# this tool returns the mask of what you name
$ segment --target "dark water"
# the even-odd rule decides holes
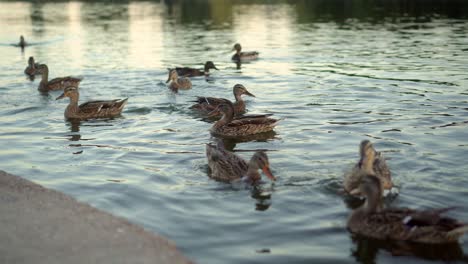
[[[345,227],[350,210],[339,191],[343,174],[357,159],[358,143],[369,138],[387,158],[400,193],[391,204],[419,208],[455,205],[460,208],[449,215],[468,221],[466,202],[468,197],[468,130],[468,4],[463,1],[264,1],[180,1],[173,4],[161,2],[9,2],[0,2],[0,168],[64,192],[170,238],[182,252],[198,263],[392,263],[399,261],[421,264],[430,260],[467,262],[468,243],[466,234],[459,245],[442,248],[415,248],[409,257],[401,247],[387,243],[351,238]],[[267,182],[254,189],[216,182],[208,178],[204,146],[211,140],[208,130],[211,125],[187,109],[195,95],[208,95],[232,98],[232,86],[241,82],[257,98],[247,98],[249,113],[272,113],[283,120],[272,137],[231,145],[247,160],[256,149],[267,149],[276,183]],[[67,101],[54,101],[59,92],[42,95],[36,90],[39,80],[29,81],[23,73],[29,55],[49,65],[50,78],[71,75],[84,76],[80,87],[81,101],[130,97],[121,118],[72,124],[62,118]],[[167,68],[179,65],[198,66],[208,60],[214,61],[218,68],[207,82],[204,78],[193,78],[193,89],[174,95],[166,88]],[[239,41],[246,50],[260,50],[260,59],[237,68],[230,60],[232,44]],[[23,51],[10,45],[17,42],[21,33],[31,45]]]

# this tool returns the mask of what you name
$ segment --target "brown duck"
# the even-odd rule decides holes
[[[232,60],[235,61],[239,62],[244,61],[254,60],[258,58],[259,52],[255,51],[243,52],[241,52],[242,48],[240,44],[238,43],[236,43],[233,47],[232,51],[236,51],[236,53],[232,56]]]
[[[205,97],[197,97],[196,104],[192,105],[191,108],[199,111],[205,114],[212,112],[216,107],[223,103],[229,102],[229,100],[223,98]],[[236,101],[233,103],[234,111],[234,116],[238,116],[245,113],[246,109],[246,105],[241,96],[244,95],[255,97],[256,96],[252,94],[241,84],[236,84],[233,88],[233,93]]]
[[[372,238],[383,240],[398,240],[422,243],[435,244],[456,243],[461,235],[468,231],[468,225],[461,223],[455,219],[442,216],[441,214],[453,208],[447,208],[421,211],[405,208],[393,208],[381,209],[382,190],[380,179],[372,175],[366,175],[362,177],[359,188],[361,192],[366,198],[365,204],[351,213],[347,225],[350,232]]]
[[[251,184],[256,184],[261,180],[261,176],[258,170],[262,170],[267,177],[273,181],[277,180],[272,174],[269,168],[269,162],[267,154],[262,151],[256,151],[248,163],[243,159],[235,154],[226,150],[219,144],[216,146],[210,144],[206,144],[206,154],[208,162],[208,165],[211,171],[210,177],[218,181],[229,182],[237,180],[243,180]]]
[[[350,173],[345,174],[344,185],[345,191],[352,195],[360,196],[360,191],[359,184],[363,176],[369,174],[374,175],[382,181],[381,188],[382,186],[382,194],[384,190],[390,190],[393,186],[391,175],[391,173],[382,154],[374,149],[373,144],[368,140],[363,140],[360,144],[359,150],[360,156],[360,160],[354,167]]]
[[[30,76],[41,74],[42,74],[42,71],[38,68],[40,68],[40,64],[35,62],[33,57],[31,55],[28,60],[28,66],[25,68],[24,73]]]
[[[190,89],[192,88],[192,84],[189,78],[185,77],[179,77],[177,71],[174,69],[173,69],[169,71],[169,75],[167,80],[166,83],[170,81],[169,87],[173,92],[177,93],[179,89],[185,90]]]
[[[252,115],[239,117],[234,120],[234,110],[232,102],[227,102],[221,104],[208,115],[209,117],[222,113],[222,117],[211,127],[210,131],[213,135],[218,136],[231,138],[235,137],[239,137],[272,131],[277,124],[281,120],[269,118],[270,115]]]
[[[78,105],[79,95],[78,88],[73,86],[64,89],[64,93],[55,99],[58,100],[67,97],[71,98],[69,104],[65,110],[64,115],[67,119],[77,119],[81,120],[101,118],[109,118],[119,116],[127,102],[128,98],[124,99],[120,99],[100,101],[91,101]]]
[[[179,76],[187,77],[204,76],[209,75],[209,71],[210,69],[214,69],[218,70],[212,61],[208,61],[204,64],[204,68],[203,70],[194,68],[186,67],[178,67],[174,68],[177,72]],[[168,69],[170,71],[174,69]]]
[[[71,76],[55,78],[49,81],[48,78],[49,70],[47,65],[45,64],[40,64],[36,69],[40,71],[42,75],[42,79],[40,83],[39,82],[38,90],[43,91],[62,90],[66,87],[72,86],[77,87],[78,87],[80,82],[81,82],[82,78],[72,77]]]

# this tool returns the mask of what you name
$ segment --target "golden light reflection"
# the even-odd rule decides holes
[[[69,43],[68,47],[69,47],[70,64],[77,68],[81,67],[84,63],[83,59],[84,55],[83,50],[83,41],[85,33],[82,27],[81,22],[81,12],[82,2],[69,2],[68,7],[69,31],[68,33],[70,38],[68,39]]]
[[[129,4],[129,58],[128,62],[130,67],[141,68],[162,68],[161,56],[163,49],[162,39],[163,39],[161,15],[162,9],[162,4],[134,2]]]

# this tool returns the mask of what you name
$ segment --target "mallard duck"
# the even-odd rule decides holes
[[[214,69],[218,70],[212,61],[207,61],[204,66],[204,69],[202,70],[194,68],[186,67],[176,67],[175,69],[177,72],[179,76],[188,77],[200,76],[209,75],[209,71],[210,69]],[[170,71],[174,69],[168,69]]]
[[[348,220],[348,228],[352,233],[361,235],[372,238],[384,240],[401,240],[413,242],[437,244],[450,243],[456,242],[463,233],[468,231],[468,225],[459,222],[452,218],[442,216],[441,214],[453,208],[447,208],[421,211],[405,208],[393,208],[381,209],[381,200],[382,193],[381,180],[373,175],[364,175],[361,180],[359,187],[361,192],[366,198],[365,204],[352,212]]]
[[[223,98],[205,97],[197,97],[196,104],[192,105],[191,108],[205,113],[206,114],[213,111],[219,104],[228,102],[229,100]],[[241,84],[236,84],[233,88],[233,93],[236,101],[233,104],[235,117],[245,113],[246,107],[244,102],[241,96],[244,94],[249,96],[256,97],[252,94]]]
[[[254,60],[258,58],[259,52],[255,51],[245,52],[241,52],[242,47],[241,46],[239,43],[236,43],[233,47],[232,51],[236,51],[236,53],[232,56],[232,60],[237,61],[243,61]]]
[[[28,66],[25,68],[24,73],[30,76],[36,75],[38,74],[42,74],[42,71],[38,68],[40,68],[40,64],[39,63],[35,63],[34,59],[31,55],[28,60]]]
[[[166,83],[170,81],[169,87],[173,92],[177,93],[179,89],[184,89],[182,90],[190,89],[192,88],[192,84],[189,78],[185,77],[179,77],[177,72],[174,68],[173,70],[170,70],[169,73],[168,79],[166,82]]]
[[[67,77],[63,77],[55,78],[49,81],[48,78],[49,70],[47,65],[45,64],[40,64],[36,69],[40,71],[42,75],[42,79],[40,83],[39,82],[38,90],[42,91],[61,90],[67,87],[71,86],[78,87],[78,86],[82,79],[80,78],[68,76]]]
[[[373,144],[368,140],[363,140],[360,144],[359,150],[360,154],[360,158],[359,162],[355,165],[351,172],[345,175],[344,184],[344,190],[352,195],[360,195],[359,184],[363,175],[370,174],[374,175],[382,181],[382,194],[384,190],[390,190],[393,186],[391,177],[391,173],[382,154],[374,149]]]
[[[78,88],[73,86],[65,88],[63,93],[55,99],[58,100],[67,97],[71,98],[69,104],[65,110],[64,114],[67,119],[78,119],[82,120],[100,118],[109,118],[114,117],[120,115],[123,109],[127,102],[128,98],[124,99],[120,99],[101,101],[91,101],[78,105],[79,95]]]
[[[225,137],[240,137],[245,136],[272,131],[277,124],[281,120],[269,118],[270,115],[252,115],[239,117],[234,120],[234,111],[233,104],[229,101],[221,104],[211,112],[207,115],[209,117],[222,113],[222,117],[211,127],[210,132],[214,135]]]
[[[216,145],[206,144],[206,155],[211,172],[210,177],[218,181],[229,182],[241,179],[251,184],[257,183],[261,180],[261,176],[258,170],[261,169],[267,177],[273,181],[277,180],[272,174],[269,168],[269,162],[267,154],[262,151],[256,151],[248,163],[243,159],[235,154],[226,150],[220,144]]]

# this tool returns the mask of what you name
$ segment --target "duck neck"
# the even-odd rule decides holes
[[[232,110],[231,110],[227,112],[224,112],[221,119],[216,122],[213,126],[213,127],[218,128],[216,127],[221,127],[229,123],[233,120],[233,115],[234,115]]]
[[[70,100],[69,105],[67,107],[66,112],[69,113],[74,113],[78,112],[79,108],[78,106],[79,94],[77,91],[76,93],[72,94],[69,96]]]
[[[261,176],[258,171],[259,169],[257,163],[252,160],[251,160],[248,165],[248,169],[246,175],[247,178],[252,182],[256,182],[260,181],[261,177]]]
[[[234,92],[234,96],[237,103],[238,102],[242,101],[242,96],[241,95],[243,94],[237,93]]]
[[[42,68],[42,78],[41,83],[47,84],[48,82],[48,72],[49,74],[48,67],[45,65],[43,65]]]
[[[380,210],[380,197],[371,196],[367,196],[366,199],[366,201],[362,209],[367,214],[376,212]]]

